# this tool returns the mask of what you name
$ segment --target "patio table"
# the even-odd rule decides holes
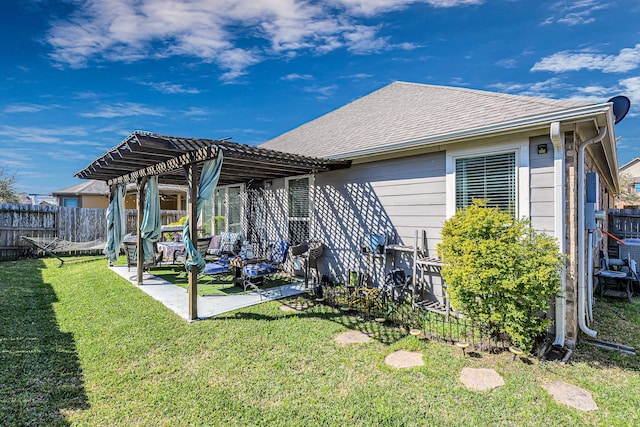
[[[175,264],[175,259],[176,253],[180,253],[184,250],[184,246],[183,242],[173,241],[168,241],[166,242],[158,242],[157,245],[158,249],[162,254],[163,262],[168,261]]]

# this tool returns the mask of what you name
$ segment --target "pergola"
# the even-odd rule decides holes
[[[167,136],[141,131],[135,131],[115,147],[107,151],[86,167],[74,175],[79,178],[106,181],[112,192],[117,184],[137,183],[138,193],[138,242],[139,254],[143,239],[140,232],[144,202],[144,191],[148,177],[157,176],[159,183],[188,185],[188,198],[187,209],[191,236],[197,236],[197,208],[198,186],[203,163],[217,156],[218,150],[222,150],[224,160],[218,184],[223,185],[253,181],[262,181],[298,175],[310,174],[349,167],[351,161],[316,158],[291,154],[232,142],[228,140],[216,140]],[[197,319],[197,283],[198,269],[196,265],[188,273],[189,320]],[[139,256],[137,260],[137,283],[142,284],[143,257]]]

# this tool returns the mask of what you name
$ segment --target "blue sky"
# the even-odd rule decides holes
[[[637,0],[520,1],[516,0],[331,0],[323,1],[263,0],[3,0],[0,18],[2,68],[0,74],[0,163],[17,176],[17,190],[43,195],[79,183],[72,175],[136,129],[172,135],[212,138],[232,137],[235,142],[259,144],[396,80],[462,87],[533,96],[603,102],[616,95],[625,94],[633,101],[629,116],[616,127],[620,165],[640,154],[640,4]]]

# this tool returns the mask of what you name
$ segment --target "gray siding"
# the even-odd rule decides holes
[[[440,231],[445,218],[445,152],[430,154],[357,165],[345,170],[317,175],[315,179],[315,216],[311,234],[325,242],[328,250],[324,256],[325,270],[338,280],[343,280],[349,269],[358,269],[378,278],[384,261],[388,269],[395,260],[396,265],[409,266],[400,254],[394,259],[361,257],[359,250],[363,236],[368,233],[385,233],[397,242],[413,246],[415,230],[422,230],[426,232],[429,253],[435,255],[435,246],[440,236]]]
[[[555,210],[554,205],[554,148],[548,136],[531,137],[529,150],[530,170],[530,216],[532,227],[539,232],[545,232],[551,235],[555,234],[554,230],[555,226],[554,214]],[[538,154],[538,145],[547,144],[547,154]]]

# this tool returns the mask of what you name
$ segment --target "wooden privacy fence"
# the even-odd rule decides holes
[[[16,259],[29,253],[34,248],[20,238],[24,236],[40,240],[52,240],[56,238],[71,242],[86,242],[100,240],[106,241],[107,230],[106,219],[106,209],[80,208],[74,208],[54,206],[38,206],[15,204],[0,204],[0,260]],[[170,210],[162,210],[161,215],[163,225],[175,222],[186,215],[186,211]],[[127,232],[132,233],[136,231],[137,210],[127,210]]]

